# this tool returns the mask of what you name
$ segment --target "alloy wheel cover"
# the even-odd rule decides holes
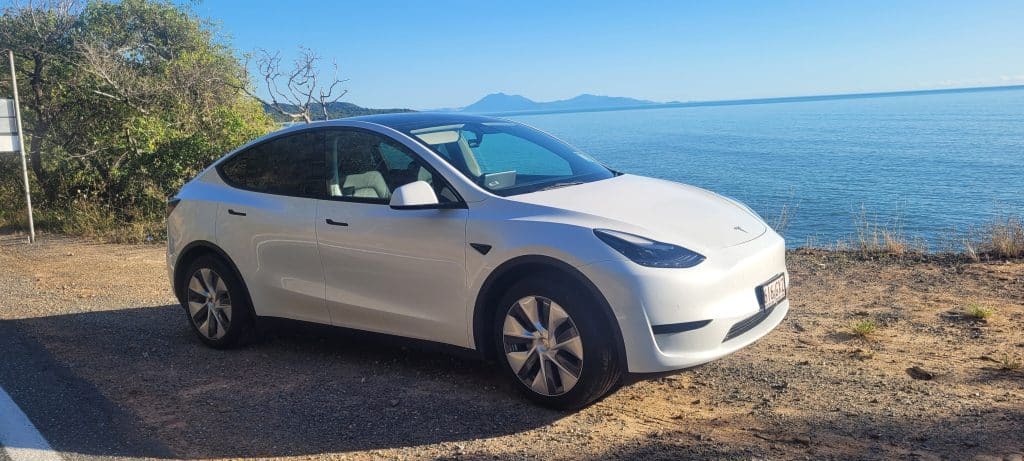
[[[569,392],[576,384],[581,376],[583,364],[583,346],[578,329],[569,315],[561,306],[550,299],[542,296],[525,296],[514,303],[508,308],[503,324],[503,341],[506,358],[510,366],[522,383],[538,394],[546,396],[557,396]]]

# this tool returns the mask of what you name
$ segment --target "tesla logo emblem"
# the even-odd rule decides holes
[[[737,230],[745,233],[749,233],[741,227],[740,226],[736,226],[732,229]]]

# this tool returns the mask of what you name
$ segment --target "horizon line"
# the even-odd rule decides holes
[[[660,109],[688,107],[769,104],[867,98],[910,96],[918,95],[1018,90],[1024,90],[1024,84],[1010,85],[948,88],[912,90],[878,91],[874,92],[852,93],[752,98],[735,99],[659,102],[652,102],[629,106],[601,107],[577,109],[534,109],[518,111],[474,112],[483,115],[527,115],[569,113],[615,111],[647,109]],[[439,111],[452,112],[461,112],[461,109],[434,109]],[[624,97],[622,96],[603,96],[607,97]]]

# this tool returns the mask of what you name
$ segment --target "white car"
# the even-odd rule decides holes
[[[568,410],[589,404],[616,388],[628,374],[655,373],[687,368],[722,357],[754,342],[778,325],[788,311],[784,240],[749,208],[733,200],[695,187],[613,171],[567,144],[528,126],[502,119],[456,114],[411,113],[368,116],[297,126],[273,133],[231,152],[184,186],[168,205],[168,268],[173,288],[200,340],[213,347],[231,347],[250,337],[258,318],[280,317],[433,341],[475,350],[494,361],[536,402]]]

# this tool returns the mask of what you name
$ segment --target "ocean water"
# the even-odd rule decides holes
[[[861,214],[871,222],[891,227],[937,251],[950,249],[955,234],[969,231],[1001,216],[1024,214],[1024,90],[995,91],[752,105],[717,106],[517,116],[511,118],[535,126],[569,142],[615,169],[700,186],[743,201],[773,224],[785,207],[791,214],[783,233],[790,247],[811,243],[821,245],[855,238]]]

